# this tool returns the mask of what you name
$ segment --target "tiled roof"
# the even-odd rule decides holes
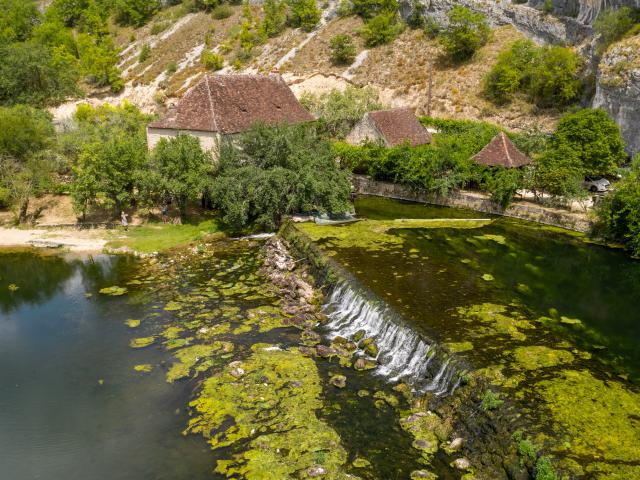
[[[412,146],[414,146],[431,143],[432,138],[430,133],[423,127],[410,108],[407,107],[388,110],[369,112],[369,116],[389,147],[397,146],[407,141]]]
[[[279,75],[206,75],[179,100],[177,106],[160,119],[148,125],[154,128],[216,132],[227,134],[239,133],[248,130],[251,125],[257,122],[273,125],[285,122],[298,123],[314,120],[313,116],[303,108],[287,85]]]
[[[477,163],[488,166],[501,166],[507,168],[518,168],[532,163],[531,159],[524,155],[511,141],[504,132],[500,132],[477,154],[471,158]]]

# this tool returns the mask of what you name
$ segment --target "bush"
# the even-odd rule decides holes
[[[381,14],[385,14],[395,13],[398,11],[399,5],[397,0],[352,0],[352,12],[365,19],[370,19]]]
[[[283,0],[265,0],[263,5],[264,17],[262,24],[262,30],[267,37],[274,37],[281,33],[285,29],[287,17],[286,13],[287,5]]]
[[[222,69],[224,65],[224,60],[223,56],[214,52],[208,50],[204,50],[201,56],[201,61],[205,69],[215,71]]]
[[[499,104],[507,102],[512,98],[515,93],[520,92],[528,95],[530,101],[542,107],[566,105],[578,99],[583,86],[579,77],[580,61],[578,55],[569,48],[559,47],[539,47],[529,40],[521,40],[512,44],[510,48],[499,55],[497,62],[485,78],[484,85],[484,94],[494,102]]]
[[[411,28],[415,29],[424,28],[425,26],[425,16],[424,16],[426,8],[422,3],[416,0],[411,0],[411,13],[407,16],[406,21],[407,25]]]
[[[497,167],[486,176],[484,183],[483,188],[491,193],[491,200],[505,209],[510,205],[517,190],[522,188],[524,174],[522,170],[518,169],[509,169]]]
[[[167,64],[165,71],[167,75],[172,75],[177,72],[178,68],[178,66],[176,62],[171,62]]]
[[[368,47],[372,47],[390,42],[399,34],[402,29],[402,25],[397,20],[397,14],[393,13],[386,13],[378,15],[367,21],[360,31],[360,34]]]
[[[449,26],[440,34],[440,41],[446,52],[449,57],[456,61],[462,61],[471,58],[478,49],[487,43],[490,35],[490,29],[487,23],[486,18],[483,14],[473,12],[466,7],[456,6],[448,13]]]
[[[146,42],[142,47],[139,56],[139,63],[143,63],[148,59],[150,58],[151,52],[151,48],[148,43],[147,45]]]
[[[602,10],[594,22],[593,25],[595,32],[599,35],[598,44],[598,50],[601,54],[611,44],[619,40],[634,27],[634,24],[640,21],[638,10],[634,11],[626,6],[618,8],[609,8]]]
[[[335,89],[330,92],[317,96],[307,93],[303,94],[299,101],[318,118],[321,131],[328,136],[334,138],[344,138],[361,119],[366,112],[381,109],[383,105],[379,104],[377,91],[373,87],[358,88],[349,85],[343,92]]]
[[[353,62],[356,56],[356,48],[350,35],[344,34],[338,34],[331,38],[330,43],[331,55],[331,59],[334,64],[338,65],[342,64],[349,65]]]
[[[220,20],[225,19],[233,15],[233,9],[227,5],[226,4],[222,4],[215,7],[212,12],[212,17],[215,19]]]
[[[487,411],[494,410],[501,406],[504,402],[499,398],[499,394],[497,394],[490,390],[487,390],[484,394],[481,401],[481,406],[482,410]]]
[[[561,144],[547,150],[536,162],[535,178],[534,182],[537,187],[556,197],[562,197],[566,199],[577,198],[585,194],[581,184],[584,178],[584,173],[577,155],[573,149],[565,144]]]
[[[212,183],[212,197],[223,214],[224,220],[234,229],[242,229],[253,223],[265,229],[276,229],[286,214],[315,211],[333,213],[342,213],[350,210],[350,183],[346,173],[339,170],[333,159],[330,144],[319,137],[313,125],[300,125],[271,127],[256,125],[239,137],[237,141],[223,145],[220,155],[218,174]]]
[[[157,0],[115,0],[113,8],[114,10],[116,21],[122,24],[135,26],[139,27],[145,24],[147,20],[153,16],[160,9],[160,2]]]
[[[316,4],[316,0],[289,0],[290,12],[289,22],[294,27],[298,27],[306,31],[311,31],[318,23],[321,17],[321,13]]]

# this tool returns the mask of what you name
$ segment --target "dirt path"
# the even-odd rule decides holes
[[[58,229],[24,229],[4,228],[0,227],[0,247],[40,247],[57,248],[59,247],[66,248],[72,251],[95,252],[102,251],[108,240],[106,231],[101,229],[89,230],[82,230],[68,229],[64,230]]]

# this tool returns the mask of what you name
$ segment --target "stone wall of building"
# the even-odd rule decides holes
[[[161,138],[171,138],[175,137],[180,133],[191,135],[196,137],[200,142],[202,149],[206,151],[211,151],[217,158],[221,139],[219,133],[196,131],[182,131],[171,129],[164,129],[147,127],[147,141],[149,150],[153,150]]]

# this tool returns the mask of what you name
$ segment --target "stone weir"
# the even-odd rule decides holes
[[[332,345],[357,347],[355,368],[365,370],[371,370],[373,374],[384,378],[390,382],[405,382],[418,394],[431,393],[436,396],[444,396],[453,393],[461,383],[461,375],[465,370],[455,357],[438,346],[435,342],[413,329],[395,309],[359,284],[355,278],[335,262],[325,256],[315,244],[291,224],[286,224],[279,233],[289,243],[293,253],[309,262],[314,269],[318,285],[325,291],[326,297],[323,309],[329,321],[323,326],[323,333],[330,340]]]

